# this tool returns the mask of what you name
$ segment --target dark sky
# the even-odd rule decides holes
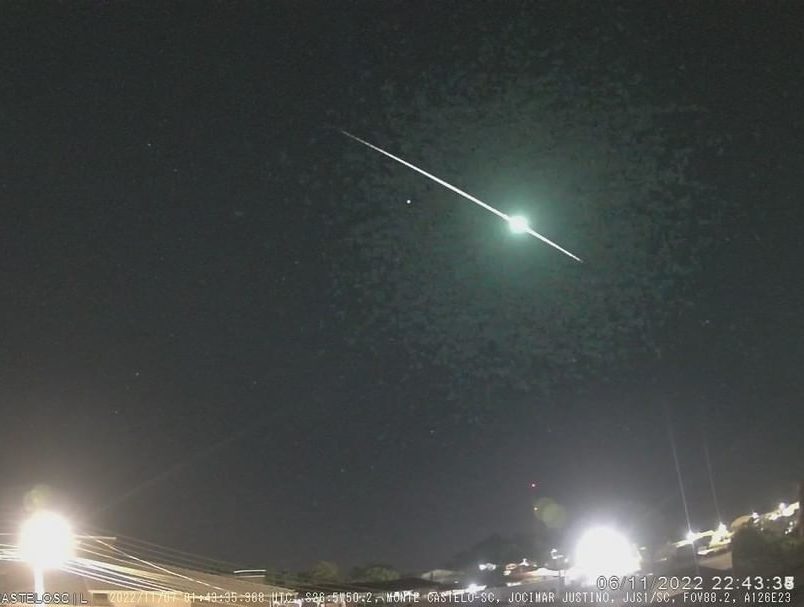
[[[706,432],[722,509],[730,516],[790,498],[802,471],[801,414],[804,288],[800,270],[804,153],[802,56],[796,3],[675,3],[640,9],[638,4],[530,3],[534,46],[560,26],[588,44],[618,5],[623,26],[606,52],[640,73],[652,95],[711,108],[708,128],[731,139],[724,159],[694,169],[728,206],[721,224],[711,227],[716,243],[692,280],[696,312],[663,330],[673,338],[649,374],[625,371],[602,387],[561,385],[555,403],[501,395],[495,412],[476,415],[471,406],[485,383],[469,374],[450,397],[433,370],[410,371],[395,349],[376,342],[380,355],[349,346],[352,326],[335,312],[347,306],[333,286],[333,268],[358,271],[357,261],[339,250],[338,207],[358,194],[338,190],[333,159],[356,149],[329,129],[335,120],[354,120],[368,139],[384,137],[369,131],[387,81],[406,91],[429,85],[422,73],[473,64],[478,47],[496,42],[506,25],[521,18],[521,3],[380,2],[148,3],[3,3],[0,80],[0,328],[0,496],[9,521],[33,485],[46,484],[84,524],[246,565],[299,568],[322,558],[348,565],[380,560],[411,569],[435,566],[489,533],[526,531],[532,524],[530,480],[566,507],[574,521],[624,501],[653,505],[672,530],[684,525],[662,406],[671,412],[695,525],[708,527],[714,520],[700,437]]]

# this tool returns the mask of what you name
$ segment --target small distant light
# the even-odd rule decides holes
[[[756,512],[752,512],[751,517],[756,520],[757,519],[759,518],[759,514]]]
[[[787,506],[786,505],[784,502],[781,502],[778,507],[778,509],[780,512],[785,510]]]
[[[721,533],[726,532],[727,530],[726,526],[724,523],[720,522],[717,528],[717,531]]]
[[[407,199],[406,202],[406,204],[410,205],[411,204],[411,200],[409,199]]]

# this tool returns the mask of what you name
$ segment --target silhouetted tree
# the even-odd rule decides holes
[[[399,579],[400,575],[393,567],[383,564],[373,564],[362,567],[355,567],[350,574],[350,580],[357,582],[384,582]]]
[[[320,583],[332,583],[340,580],[341,576],[339,568],[336,563],[329,561],[319,561],[311,567],[309,571],[305,572],[304,577],[311,582]]]
[[[789,574],[800,569],[804,563],[804,541],[797,537],[776,532],[771,532],[752,526],[745,526],[737,531],[732,540],[732,556],[735,573],[742,575],[778,575]]]

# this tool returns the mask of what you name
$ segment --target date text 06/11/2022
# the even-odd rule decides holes
[[[716,575],[711,577],[695,576],[646,576],[601,576],[596,579],[596,586],[597,590],[618,591],[668,591],[672,593],[691,591],[770,591],[793,590],[795,586],[795,576],[746,576]]]

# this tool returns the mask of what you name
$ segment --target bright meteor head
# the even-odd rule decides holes
[[[512,232],[516,234],[521,234],[529,232],[529,226],[528,222],[526,218],[522,216],[517,215],[515,216],[511,216],[508,220],[509,224],[509,228]]]
[[[387,151],[341,129],[342,134],[411,169],[492,213],[509,222],[509,226],[514,233],[527,233],[577,261],[582,262],[580,258],[542,235],[532,230],[524,217],[516,216],[510,217],[501,211],[434,175]]]

